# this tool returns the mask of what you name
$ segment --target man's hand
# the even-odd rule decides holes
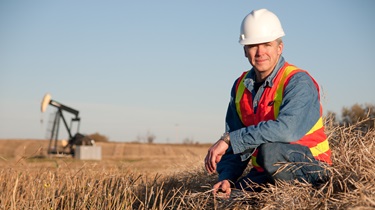
[[[217,163],[220,162],[221,159],[227,149],[228,149],[229,145],[225,142],[223,140],[219,140],[213,145],[209,148],[208,153],[206,156],[205,161],[205,167],[208,173],[211,174],[215,172],[216,170]]]
[[[222,197],[223,196],[219,194],[222,193],[223,193],[225,198],[229,198],[231,193],[231,188],[230,184],[228,180],[224,180],[219,182],[213,186],[213,193],[214,195],[218,195]]]

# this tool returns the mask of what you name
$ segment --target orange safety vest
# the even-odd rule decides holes
[[[251,71],[244,72],[238,80],[236,86],[236,97],[235,99],[236,109],[240,119],[245,126],[257,125],[260,121],[276,120],[278,116],[281,103],[282,103],[284,90],[288,83],[290,78],[295,74],[299,72],[306,72],[312,79],[319,93],[319,87],[316,81],[305,71],[301,70],[296,67],[285,62],[284,66],[279,71],[273,80],[273,86],[264,89],[264,91],[258,103],[257,113],[254,113],[253,106],[252,94],[245,86],[243,82],[247,75]],[[303,145],[309,147],[315,159],[332,165],[331,156],[331,152],[327,137],[324,132],[324,128],[322,116],[322,108],[320,105],[320,117],[313,127],[300,139],[289,143]],[[251,158],[253,167],[259,171],[264,171],[256,162],[256,158],[258,151],[256,149]]]

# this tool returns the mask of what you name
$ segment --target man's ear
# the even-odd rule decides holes
[[[248,54],[246,48],[246,44],[243,48],[244,50],[244,54],[246,58],[248,58]]]
[[[278,46],[278,54],[281,55],[282,54],[284,45],[282,41]]]

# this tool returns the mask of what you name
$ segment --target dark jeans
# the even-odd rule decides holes
[[[290,181],[295,180],[311,183],[312,185],[317,186],[328,181],[329,176],[329,172],[326,168],[327,166],[322,162],[315,160],[309,148],[308,147],[296,144],[276,143],[265,143],[258,147],[257,163],[264,169],[264,172],[259,172],[254,168],[244,177],[237,181],[236,188],[250,190],[259,191],[259,188],[252,188],[250,183],[253,182],[259,184],[264,184],[269,183],[274,184],[276,180]]]

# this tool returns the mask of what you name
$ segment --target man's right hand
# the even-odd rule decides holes
[[[217,163],[220,162],[220,161],[222,157],[225,153],[229,146],[227,143],[222,140],[218,140],[215,144],[210,147],[207,154],[205,158],[205,167],[208,173],[211,174],[215,172],[217,167]]]
[[[213,186],[213,194],[216,195],[220,195],[220,191],[222,193],[224,193],[225,197],[225,198],[229,198],[231,193],[231,186],[229,181],[228,180],[224,180],[222,181],[221,181],[217,183]]]

